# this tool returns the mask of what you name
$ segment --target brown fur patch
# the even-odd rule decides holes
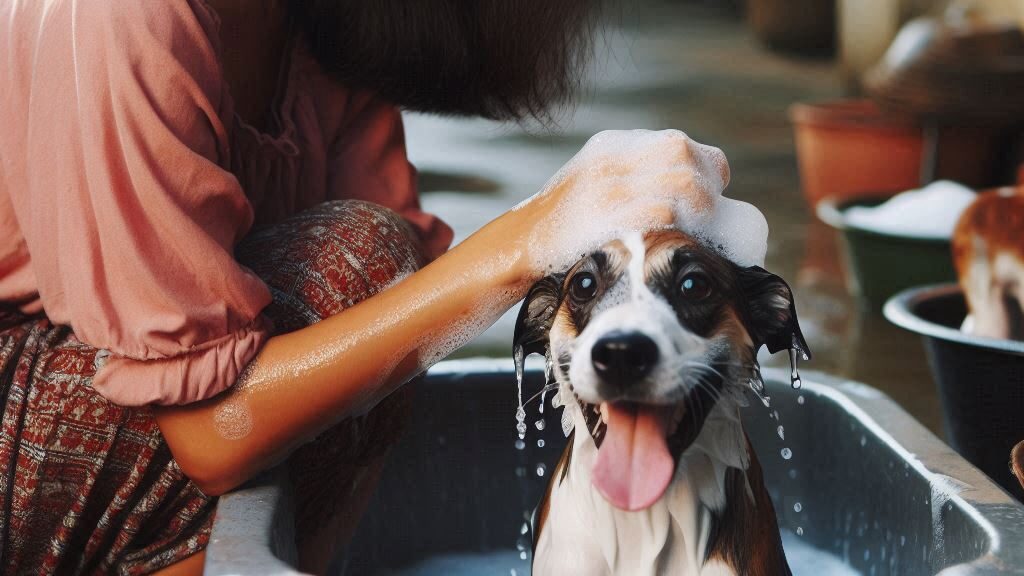
[[[1016,255],[1019,260],[1024,261],[1024,187],[1014,188],[1004,188],[983,193],[964,212],[958,222],[952,241],[954,260],[959,276],[962,280],[968,272],[971,261],[975,255],[974,240],[978,238],[982,239],[987,247],[990,261],[1001,252],[1008,252]]]
[[[707,561],[716,560],[734,568],[737,574],[748,576],[778,576],[792,574],[786,562],[772,502],[766,488],[760,464],[748,440],[747,446],[750,462],[745,474],[739,469],[731,468],[727,471],[725,480],[726,508],[714,518],[708,549]],[[747,489],[748,483],[753,494],[753,501],[749,496]]]
[[[1015,446],[1011,453],[1011,462],[1010,460],[1011,469],[1023,488],[1024,486],[1024,440]]]

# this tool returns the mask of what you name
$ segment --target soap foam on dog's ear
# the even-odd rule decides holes
[[[722,196],[729,181],[729,169],[726,157],[720,149],[695,142],[679,130],[633,131],[606,131],[596,134],[548,183],[537,198],[559,187],[570,187],[572,213],[556,214],[546,233],[555,235],[554,242],[532,242],[531,246],[558,246],[561,253],[530,253],[535,261],[552,264],[557,268],[569,266],[582,255],[630,232],[646,232],[660,227],[663,221],[654,216],[671,206],[675,227],[698,239],[741,267],[763,265],[767,244],[768,226],[764,217],[754,205]],[[597,193],[610,198],[621,197],[617,205],[609,206],[593,202]]]

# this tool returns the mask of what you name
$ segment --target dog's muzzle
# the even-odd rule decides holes
[[[591,361],[596,375],[605,383],[620,393],[625,391],[631,386],[641,381],[650,374],[658,362],[660,354],[658,347],[652,338],[640,332],[632,331],[613,331],[597,340],[591,350]]]

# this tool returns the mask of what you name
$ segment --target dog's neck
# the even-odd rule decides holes
[[[739,407],[732,402],[722,401],[712,410],[696,440],[680,457],[674,480],[660,500],[648,509],[637,512],[626,512],[613,507],[593,488],[591,474],[599,450],[587,430],[582,412],[574,401],[565,406],[575,423],[571,456],[557,468],[547,501],[546,522],[537,544],[538,558],[561,564],[557,566],[534,566],[537,574],[577,573],[598,574],[734,574],[730,567],[709,559],[709,543],[715,530],[714,518],[722,515],[733,498],[755,498],[748,483],[740,496],[732,492],[726,478],[731,469],[744,474],[750,462],[747,441],[739,417]],[[591,548],[567,558],[563,546]],[[558,547],[562,553],[546,553],[544,546]],[[573,564],[579,561],[594,562],[594,566]]]

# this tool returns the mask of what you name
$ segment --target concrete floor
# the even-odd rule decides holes
[[[801,324],[816,358],[804,367],[863,381],[886,392],[933,431],[941,430],[939,404],[918,338],[893,327],[875,313],[861,311],[846,294],[833,233],[810,215],[801,197],[791,129],[786,112],[792,102],[840,97],[842,89],[838,71],[832,62],[798,60],[769,53],[759,45],[736,15],[716,2],[649,2],[622,7],[609,16],[591,75],[591,84],[574,109],[564,113],[553,128],[499,125],[491,122],[408,115],[407,120],[409,153],[420,170],[425,207],[446,219],[456,230],[458,241],[534,192],[596,132],[605,129],[646,128],[680,128],[696,140],[723,148],[730,161],[733,179],[727,195],[754,203],[764,212],[772,229],[766,267],[790,281],[796,292]],[[486,355],[510,357],[513,311],[457,355]],[[763,363],[784,364],[782,354]]]

